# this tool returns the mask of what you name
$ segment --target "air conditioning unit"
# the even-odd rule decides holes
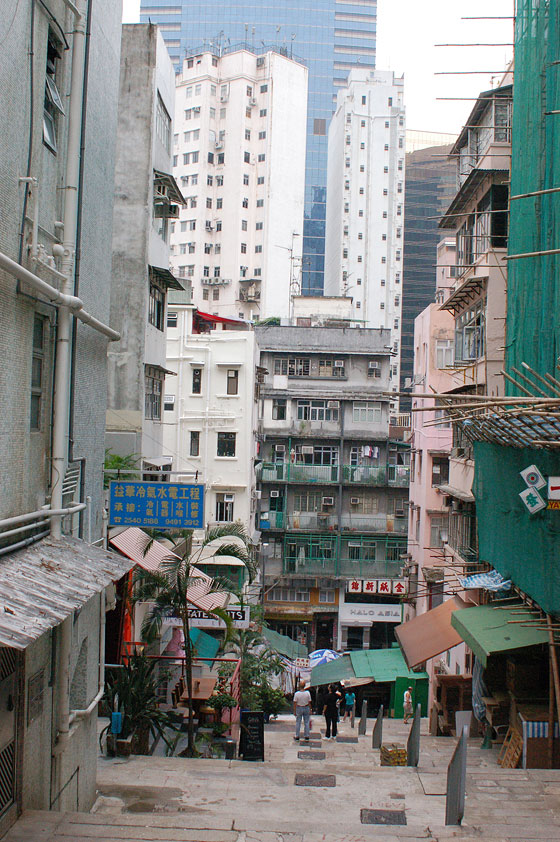
[[[343,368],[344,366],[344,360],[334,360],[334,367],[337,368]]]
[[[351,505],[359,505],[360,501],[360,498],[358,497],[351,497],[350,502]]]
[[[223,147],[223,142],[219,141],[216,141],[215,144],[215,148],[218,149],[222,149]]]
[[[253,96],[250,100],[250,105],[252,106],[256,106],[257,104],[257,99],[254,97]]]
[[[220,97],[220,101],[221,103],[225,103],[228,102],[229,96],[229,94],[223,93]]]
[[[325,506],[333,506],[334,504],[334,498],[332,497],[323,497],[322,500],[322,505]]]
[[[278,453],[285,453],[286,449],[286,446],[283,444],[279,444],[275,445],[275,451]]]
[[[313,455],[314,451],[314,450],[313,446],[303,446],[302,445],[301,450],[302,455]]]
[[[380,362],[378,361],[369,361],[368,364],[368,370],[376,370],[380,368]]]
[[[327,401],[327,408],[332,409],[338,409],[339,407],[339,401],[329,400],[331,401]]]
[[[255,497],[256,500],[260,500],[262,496],[262,491],[259,489],[258,489],[254,491]]]
[[[271,490],[269,495],[271,499],[272,498],[277,498],[281,495],[280,494],[279,490]]]
[[[232,494],[224,494],[224,502],[234,502],[234,495]]]
[[[207,221],[205,225],[206,232],[207,231],[212,231],[213,229],[213,227],[211,222]]]
[[[405,515],[405,510],[401,508],[402,509],[395,509],[395,516],[400,517],[404,517]]]

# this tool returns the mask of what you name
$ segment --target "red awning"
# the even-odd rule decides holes
[[[469,606],[457,595],[432,609],[415,617],[411,620],[395,627],[395,634],[400,645],[407,665],[411,669],[428,660],[463,642],[461,637],[451,624],[451,615],[455,611]]]

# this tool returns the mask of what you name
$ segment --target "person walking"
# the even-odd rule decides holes
[[[338,709],[339,695],[336,689],[333,685],[329,685],[329,691],[326,697],[323,709],[323,714],[325,717],[326,727],[325,740],[336,739],[337,733]]]
[[[304,740],[309,742],[310,730],[311,694],[305,688],[305,684],[301,680],[298,691],[294,694],[293,701],[293,710],[296,717],[296,724],[294,740],[299,741],[300,737],[301,724],[302,718],[304,723]]]
[[[412,687],[410,685],[405,692],[403,698],[403,707],[404,717],[403,721],[406,725],[413,713],[412,691]]]
[[[345,693],[344,704],[345,704],[344,719],[345,721],[347,716],[351,720],[356,698],[355,695],[350,688],[347,688]]]

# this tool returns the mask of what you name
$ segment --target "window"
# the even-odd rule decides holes
[[[217,243],[214,247],[214,251],[216,255],[221,253],[221,244]]]
[[[326,136],[326,119],[319,118],[315,118],[313,122],[313,134],[317,136]]]
[[[237,369],[229,369],[227,372],[227,395],[238,395],[239,372]]]
[[[148,322],[162,332],[164,328],[165,296],[164,291],[154,283],[150,283],[149,296],[149,303]]]
[[[187,87],[185,92],[186,98],[192,98],[192,86],[188,86],[190,87]]]
[[[210,107],[209,111],[209,115],[211,119],[215,119],[216,115],[216,111],[215,107]]]
[[[192,375],[192,394],[201,394],[202,376],[202,368],[193,368]]]
[[[175,403],[175,395],[164,395],[163,407],[164,411],[173,411]]]
[[[430,547],[442,547],[444,543],[442,536],[442,531],[445,536],[445,532],[447,525],[447,517],[431,515],[430,520]]]
[[[256,245],[255,248],[255,253],[262,253],[263,249],[262,245]]]
[[[260,131],[258,134],[258,138],[259,140],[266,139],[266,131]]]
[[[260,92],[263,93],[267,92],[268,90],[268,85],[266,84],[262,84],[260,87]]]
[[[319,589],[319,603],[335,603],[335,594],[336,593],[335,589]]]
[[[318,370],[319,377],[345,377],[345,371],[344,360],[335,360],[328,358],[319,359],[319,372]]]
[[[219,220],[217,220],[216,223],[216,232],[221,232],[222,230],[222,222]]]
[[[210,94],[213,96],[215,96],[217,91],[216,86],[215,84],[211,84],[210,87]]]
[[[223,200],[221,197],[216,200],[216,209],[222,209],[223,207]]]
[[[219,300],[219,297],[220,293],[219,288],[214,288],[212,291],[212,300],[215,301]]]
[[[459,316],[455,322],[455,360],[472,360],[480,357],[484,354],[485,340],[485,300],[480,300]]]
[[[246,254],[247,252],[247,244],[245,243],[241,243],[241,248],[240,246],[241,253]]]
[[[203,277],[210,277],[210,267],[208,266],[203,266]]]
[[[220,267],[218,266],[214,266],[214,276],[215,278],[219,278],[220,276]]]
[[[201,84],[196,84],[194,90],[194,94],[197,96],[201,95],[201,92],[202,88]]]
[[[245,138],[246,140],[250,140],[251,136],[251,132],[250,129],[245,129]],[[246,154],[248,154],[247,152]]]
[[[184,113],[185,119],[188,120],[192,119],[192,109],[186,109]]]
[[[212,198],[209,198],[209,196],[206,200],[206,207],[207,209],[211,209],[212,207]]]
[[[454,346],[452,340],[436,340],[436,366],[439,370],[453,365],[454,361]]]
[[[361,99],[362,105],[366,105],[367,100],[366,96],[362,96]]]
[[[218,432],[217,437],[217,457],[235,457],[236,451],[236,433],[222,432]]]
[[[267,110],[266,108],[260,110],[259,115],[261,117],[265,117],[267,114]]]
[[[297,405],[297,419],[309,421],[338,421],[339,415],[339,401],[315,400],[298,400]]]
[[[58,42],[53,33],[49,29],[47,51],[43,120],[43,142],[52,152],[57,153],[57,124],[59,117],[65,114],[60,95],[55,81],[62,52]]]
[[[263,222],[257,222],[256,225],[256,230],[263,230]]]
[[[248,186],[249,184],[249,176],[248,174],[244,174],[243,177],[243,184],[244,186]]]
[[[33,332],[31,379],[30,430],[41,430],[41,425],[42,394],[44,377],[44,362],[45,346],[44,329],[45,319],[41,316],[35,315],[34,319]]]
[[[222,187],[223,185],[224,179],[223,175],[220,175],[216,176],[216,186],[218,187]]]
[[[263,153],[258,155],[258,162],[264,162],[266,158],[266,155]]]
[[[168,311],[167,318],[167,328],[176,328],[178,325],[178,316],[177,312]]]
[[[217,157],[217,164],[219,165],[223,165],[225,162],[225,154],[223,153],[219,153]]]
[[[241,220],[241,227],[242,231],[247,231],[248,229],[248,225],[247,220]]]
[[[256,207],[264,207],[264,199],[258,199],[256,203]]]
[[[151,367],[147,367],[145,377],[145,418],[149,420],[161,420],[162,401],[161,403],[163,380],[163,373]]]
[[[255,268],[253,273],[255,277],[260,277],[262,274],[262,269],[260,268]]]
[[[246,93],[248,97],[252,97],[253,95],[253,89],[251,86],[247,86],[246,91]]]
[[[393,103],[393,99],[394,98],[390,97],[388,99],[388,107],[391,107]]]
[[[310,362],[309,358],[282,358],[274,360],[274,374],[279,374],[293,376],[309,376],[310,372]]]
[[[383,172],[386,174],[390,171],[389,170],[388,166],[384,166]]]
[[[246,116],[247,118],[251,118],[251,109],[250,107],[246,107]]]
[[[272,404],[272,420],[286,420],[286,415],[287,399],[273,399]]]
[[[449,483],[449,462],[447,457],[440,457],[434,456],[432,459],[432,486],[437,486]]]
[[[233,522],[234,495],[230,494],[216,494],[216,521],[221,522]]]
[[[204,253],[207,254],[211,254],[212,250],[212,244],[210,243],[205,243],[204,246]]]
[[[209,300],[209,290],[206,288],[204,288],[202,292],[203,300]]]
[[[242,201],[242,207],[246,209],[249,207],[249,199],[246,197],[244,197]]]
[[[267,601],[282,602],[309,602],[310,598],[310,594],[309,589],[301,588],[294,588],[274,587],[267,592]]]
[[[220,119],[225,119],[226,117],[226,108],[220,108]]]
[[[356,423],[364,422],[369,423],[377,423],[381,422],[382,415],[381,404],[380,402],[363,401],[353,401],[353,421]]]

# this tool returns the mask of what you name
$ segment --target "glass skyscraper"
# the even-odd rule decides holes
[[[337,88],[345,85],[348,73],[353,67],[374,68],[376,45],[376,14],[377,0],[261,0],[257,3],[246,0],[141,0],[141,23],[151,22],[159,25],[173,61],[178,68],[185,54],[209,49],[224,52],[245,47],[259,53],[272,47],[304,62],[309,70],[309,82],[304,234],[302,274],[302,294],[321,295],[323,291],[325,236],[327,161],[327,134]]]

